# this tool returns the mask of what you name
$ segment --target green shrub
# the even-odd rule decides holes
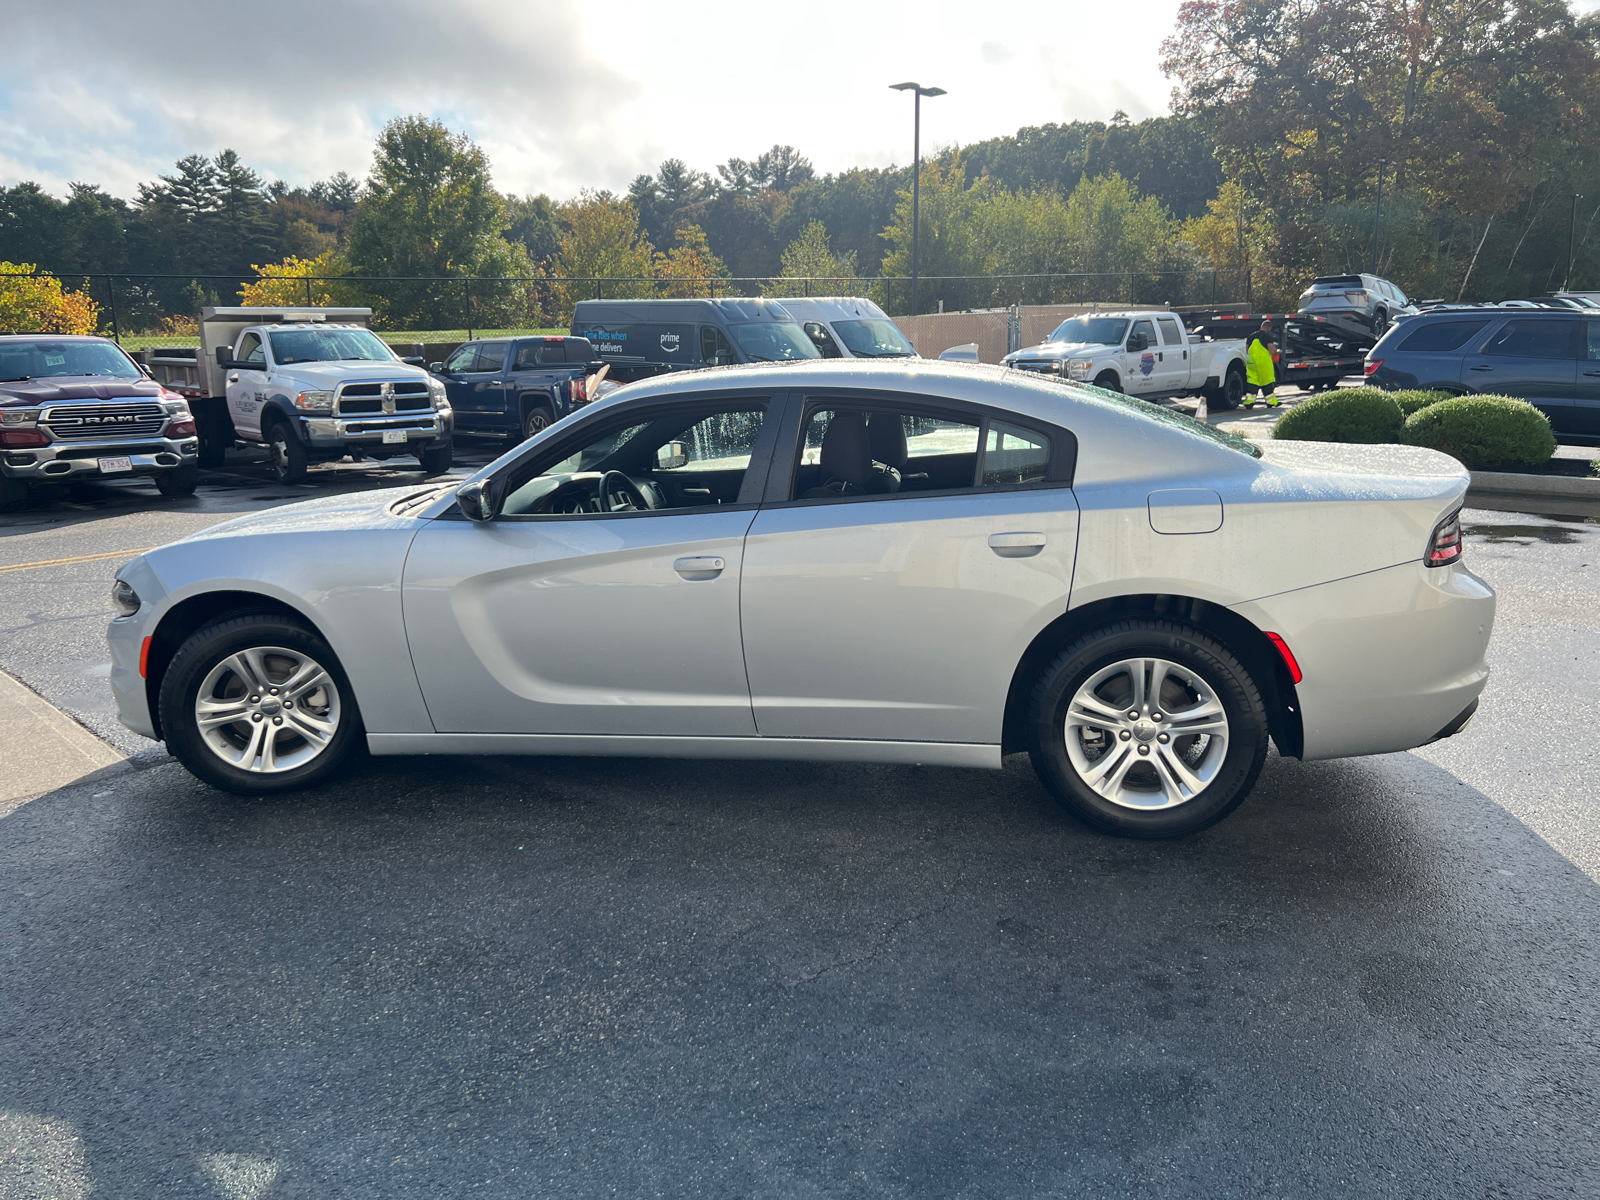
[[[1420,409],[1453,397],[1456,393],[1428,390],[1398,390],[1390,393],[1399,405],[1404,416],[1408,418]]]
[[[1280,418],[1273,429],[1274,439],[1354,443],[1392,443],[1397,442],[1404,419],[1401,408],[1392,394],[1375,388],[1362,387],[1329,391],[1299,403]]]
[[[1505,396],[1476,395],[1452,398],[1425,407],[1408,418],[1401,436],[1404,443],[1435,449],[1451,455],[1473,470],[1495,470],[1537,465],[1550,459],[1557,445],[1548,418],[1530,403]]]

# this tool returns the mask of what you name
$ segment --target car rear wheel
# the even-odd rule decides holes
[[[1123,391],[1119,377],[1113,371],[1104,371],[1094,381],[1094,385],[1108,391],[1120,393]]]
[[[1031,713],[1032,761],[1043,783],[1069,812],[1100,831],[1136,838],[1172,838],[1196,832],[1227,816],[1250,792],[1265,760],[1269,727],[1260,694],[1248,672],[1226,648],[1195,628],[1172,622],[1136,618],[1089,631],[1066,647],[1040,672],[1035,685]]]
[[[239,794],[265,794],[309,786],[329,776],[359,746],[364,730],[347,678],[328,644],[304,626],[279,615],[256,613],[224,619],[200,629],[180,647],[162,680],[158,706],[167,747],[194,775],[216,787]]]
[[[278,483],[291,484],[303,481],[308,467],[308,455],[304,447],[285,421],[279,420],[273,424],[268,434],[268,444],[271,464]]]
[[[554,414],[547,406],[535,406],[530,408],[525,412],[523,422],[523,434],[525,440],[533,437],[554,423]]]
[[[1391,323],[1387,310],[1380,308],[1374,314],[1372,324],[1372,332],[1375,337],[1381,337]]]

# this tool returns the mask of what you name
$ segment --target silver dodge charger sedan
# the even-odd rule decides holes
[[[364,743],[373,755],[497,754],[816,759],[999,768],[1006,753],[1028,751],[1043,783],[1073,814],[1101,830],[1136,837],[1180,836],[1218,821],[1250,792],[1272,740],[1282,754],[1312,759],[1402,751],[1457,732],[1472,716],[1486,681],[1494,592],[1462,565],[1458,517],[1469,476],[1453,458],[1417,448],[1274,442],[1258,447],[1163,409],[1090,389],[962,363],[830,361],[706,370],[625,387],[518,446],[465,482],[312,500],[232,520],[133,560],[115,582],[111,681],[124,723],[160,740],[199,778],[231,792],[272,792],[320,782]]]

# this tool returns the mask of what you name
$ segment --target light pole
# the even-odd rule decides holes
[[[923,96],[935,97],[946,94],[945,89],[934,87],[925,87],[915,82],[905,82],[891,85],[892,90],[911,90],[914,94],[914,156],[913,179],[913,234],[911,280],[911,315],[918,315],[918,234],[919,212],[920,156],[920,101]]]
[[[1561,290],[1565,292],[1569,291],[1572,274],[1575,263],[1575,235],[1578,204],[1582,194],[1574,193],[1572,199],[1572,208],[1569,227],[1569,259],[1566,275]]]
[[[1379,159],[1373,243],[1373,274],[1377,275],[1379,268],[1379,240],[1381,224],[1381,203],[1384,168],[1393,164],[1391,160]]]

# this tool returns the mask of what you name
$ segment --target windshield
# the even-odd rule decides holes
[[[0,341],[0,382],[13,382],[33,378],[80,376],[100,376],[132,380],[142,378],[141,372],[125,353],[110,343],[95,341],[40,341]]]
[[[336,329],[308,329],[288,332],[274,332],[269,335],[274,362],[284,364],[326,361],[393,361],[395,356],[379,338],[368,330]]]
[[[790,322],[754,322],[730,325],[730,331],[743,354],[751,361],[778,361],[804,359],[818,359],[823,356],[797,323]]]
[[[1120,344],[1128,326],[1128,319],[1104,317],[1077,317],[1065,321],[1057,327],[1047,340],[1074,343],[1101,344],[1111,345]]]
[[[897,327],[887,319],[835,321],[832,328],[855,357],[907,357],[916,355],[914,349]]]

